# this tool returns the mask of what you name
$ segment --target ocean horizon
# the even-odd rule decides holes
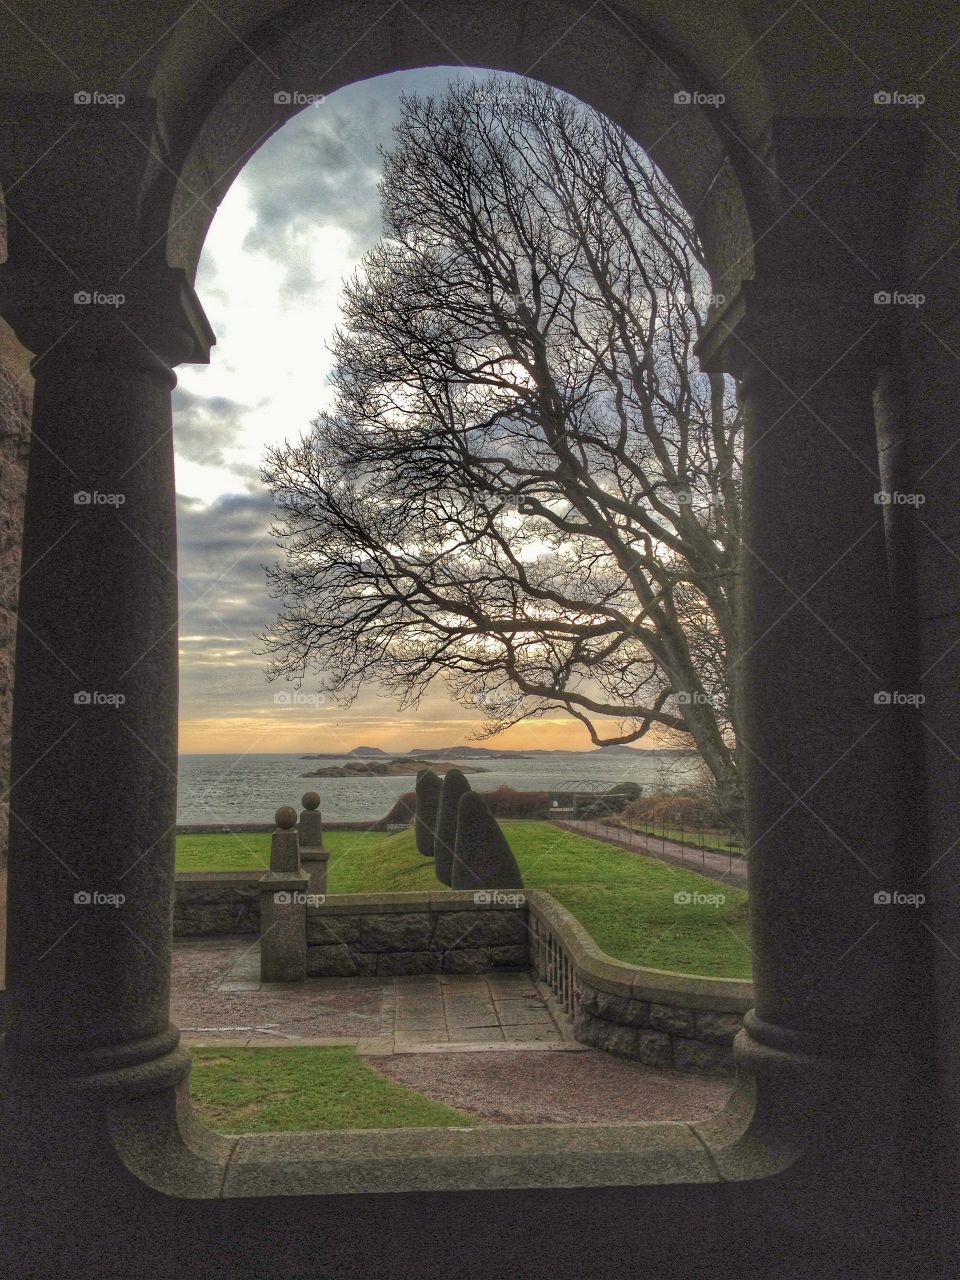
[[[299,808],[301,795],[310,789],[320,794],[322,816],[329,821],[372,821],[384,816],[400,796],[414,788],[415,776],[323,778],[305,776],[319,765],[308,757],[320,752],[295,753],[183,753],[179,756],[178,821],[179,825],[271,822],[276,809],[285,803]],[[697,757],[661,754],[639,750],[629,754],[588,751],[559,751],[506,760],[469,759],[462,764],[477,771],[468,775],[475,790],[488,792],[506,784],[518,790],[546,791],[579,781],[616,783],[630,781],[650,790],[666,771],[677,778],[690,777],[697,767]],[[323,755],[324,767],[356,759],[356,755]]]

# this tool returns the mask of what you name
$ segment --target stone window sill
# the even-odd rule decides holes
[[[720,1184],[773,1176],[791,1167],[805,1143],[768,1139],[757,1125],[752,1078],[743,1075],[726,1109],[703,1123],[666,1122],[606,1125],[485,1126],[474,1129],[431,1129],[344,1131],[228,1136],[207,1131],[193,1116],[186,1082],[161,1094],[115,1100],[109,1107],[109,1125],[114,1150],[125,1168],[147,1186],[169,1196],[187,1199],[242,1199],[274,1196],[319,1197],[344,1195]]]

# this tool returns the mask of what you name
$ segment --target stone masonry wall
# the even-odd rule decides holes
[[[529,964],[528,936],[525,906],[477,905],[472,894],[345,895],[328,898],[323,906],[307,908],[307,967],[309,976],[399,975],[403,974],[480,973],[499,968],[527,968]]]
[[[740,980],[693,977],[643,968],[612,959],[601,951],[585,928],[548,893],[535,892],[528,895],[531,967],[558,995],[573,1020],[575,1039],[655,1067],[670,1067],[685,1071],[733,1071],[733,1039],[742,1026],[743,1015],[753,1003],[752,983]]]
[[[16,619],[29,439],[32,381],[29,371],[29,355],[20,345],[7,325],[0,320],[0,605],[0,708],[0,865],[0,869],[6,865],[8,817],[7,789],[9,785],[10,748]],[[3,212],[0,206],[0,262],[6,257],[6,233]]]
[[[260,901],[259,878],[246,871],[234,872],[180,872],[176,873],[173,933],[175,937],[258,934],[260,930]]]
[[[671,1067],[691,1071],[714,1070],[733,1071],[732,1041],[742,1024],[742,1014],[706,1011],[613,995],[580,982],[578,986],[578,1006],[574,1018],[574,1032],[578,1040],[655,1067]]]

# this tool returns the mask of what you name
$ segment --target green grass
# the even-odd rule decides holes
[[[736,842],[737,838],[730,832],[704,830],[702,834],[698,829],[689,827],[685,828],[662,828],[657,824],[645,824],[631,823],[631,830],[658,839],[662,837],[698,849],[702,847],[736,857],[742,855],[743,851],[742,845],[738,844],[734,848],[730,848],[730,840]]]
[[[697,975],[749,978],[752,970],[745,891],[701,876],[693,870],[669,865],[541,822],[505,821],[502,825],[512,845],[527,887],[548,890],[581,922],[609,955],[626,962]],[[331,852],[328,887],[329,893],[400,892],[443,889],[433,874],[433,863],[415,851],[412,830],[389,835],[350,831],[324,834]],[[211,836],[178,836],[177,867],[182,870],[261,868],[266,865],[269,836]],[[725,896],[722,905],[674,902],[677,892]]]
[[[208,1127],[226,1134],[314,1130],[466,1126],[474,1127],[483,1122],[386,1079],[349,1048],[315,1047],[311,1048],[193,1048],[192,1052],[191,1091],[195,1112]]]

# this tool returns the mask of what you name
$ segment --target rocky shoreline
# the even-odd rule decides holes
[[[415,776],[422,770],[430,769],[436,774],[441,775],[458,766],[464,774],[483,773],[488,770],[463,765],[457,766],[454,762],[434,762],[418,758],[406,757],[385,761],[370,759],[358,759],[345,765],[333,766],[318,769],[301,776],[315,778],[386,777]]]

